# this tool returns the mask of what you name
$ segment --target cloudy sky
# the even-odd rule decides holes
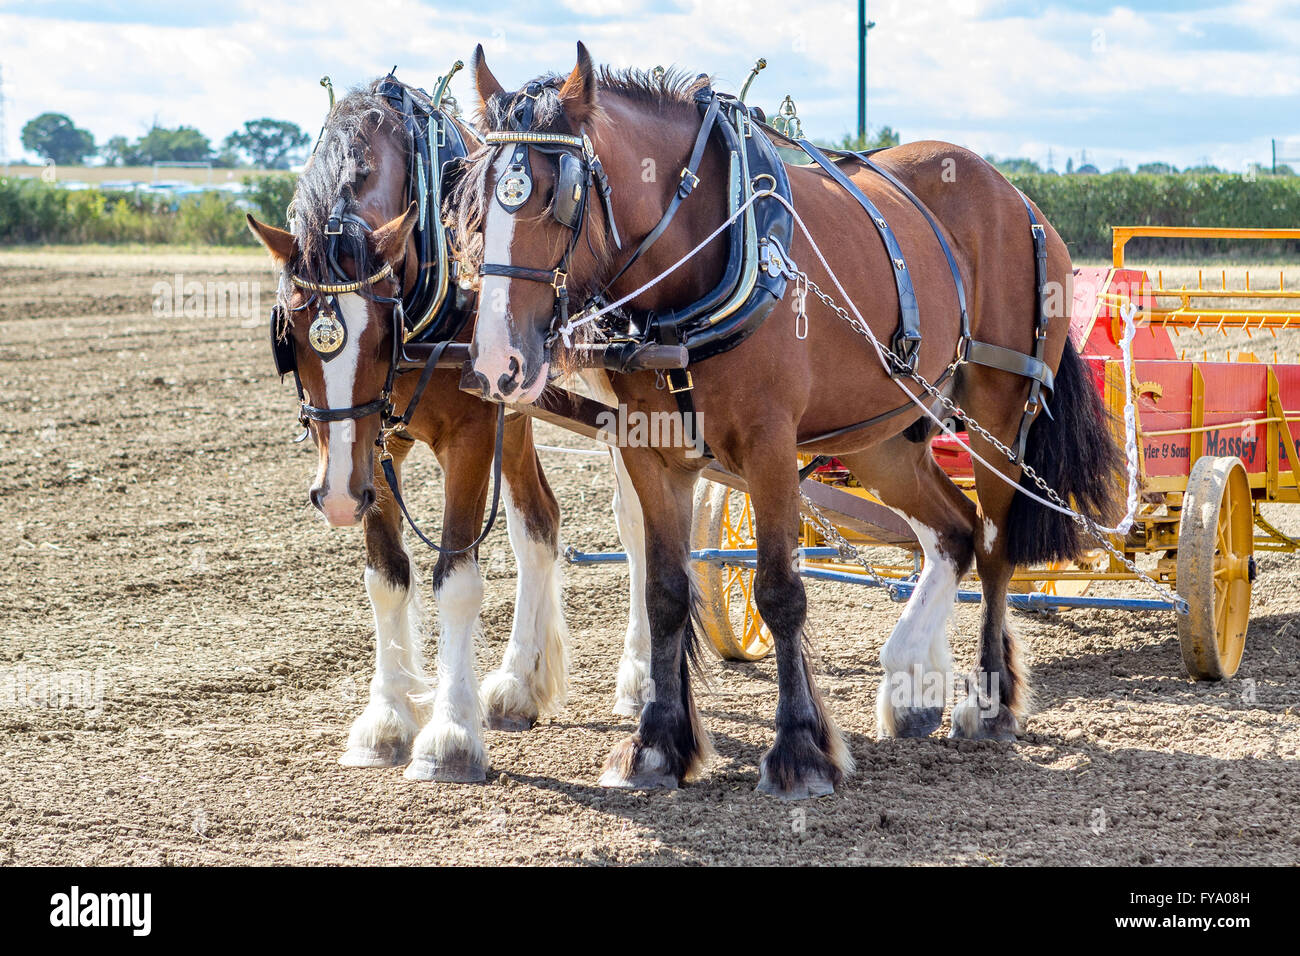
[[[294,121],[314,133],[327,101],[316,81],[328,73],[339,90],[398,67],[399,77],[429,88],[457,57],[468,61],[476,41],[485,43],[494,73],[509,87],[541,72],[571,69],[576,38],[585,41],[598,61],[647,67],[661,64],[714,73],[720,89],[737,90],[757,56],[769,61],[749,99],[771,109],[790,92],[814,138],[836,138],[856,127],[856,1],[850,0],[321,0],[301,4],[254,0],[195,3],[165,0],[0,0],[0,61],[7,114],[6,153],[18,157],[21,125],[44,110],[67,113],[101,142],[115,133],[137,138],[153,123],[196,125],[216,143],[248,119],[267,115]],[[1269,159],[1271,138],[1284,139],[1283,153],[1300,159],[1300,0],[1195,0],[1117,3],[1095,0],[869,0],[869,124],[890,124],[907,139],[940,138],[1000,156],[1028,156],[1040,162],[1087,158],[1103,169],[1161,159],[1182,166],[1208,161],[1235,171]],[[452,84],[462,104],[473,98],[467,71]]]

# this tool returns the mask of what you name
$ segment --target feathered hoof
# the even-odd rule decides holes
[[[805,771],[790,786],[782,787],[768,772],[764,765],[756,791],[787,801],[807,800],[832,795],[835,791],[835,785],[829,777],[819,771]]]
[[[603,788],[648,791],[659,790],[676,790],[679,786],[677,779],[671,774],[659,772],[638,772],[626,777],[615,769],[606,769],[597,782]]]
[[[486,782],[486,770],[481,762],[466,755],[452,755],[445,758],[423,757],[417,758],[410,763],[404,772],[404,777],[409,780],[469,784]]]
[[[930,736],[939,729],[943,716],[943,707],[928,708],[924,707],[903,707],[893,709],[893,736],[901,738],[922,738]]]
[[[986,712],[992,708],[982,709],[978,701],[969,698],[953,708],[953,723],[949,738],[972,740],[991,740],[1003,742],[1015,742],[1021,730],[1021,721],[1005,704],[1000,704],[996,713],[992,714]]]
[[[513,732],[525,732],[531,730],[537,720],[536,716],[530,716],[523,714],[489,713],[486,719],[489,729],[498,731]]]
[[[645,746],[637,737],[629,737],[616,746],[607,759],[598,782],[601,787],[631,790],[676,790],[679,785],[679,776],[670,770],[668,760],[653,747]]]
[[[800,800],[831,795],[847,769],[851,769],[851,760],[842,747],[823,748],[814,729],[806,726],[779,729],[772,747],[762,758],[757,791],[785,800]],[[830,740],[839,741],[838,732],[832,731]]]
[[[387,768],[403,766],[410,762],[410,747],[403,745],[388,745],[376,747],[351,746],[339,759],[339,765],[350,768]]]

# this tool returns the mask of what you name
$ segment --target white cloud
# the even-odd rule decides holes
[[[713,72],[721,88],[737,90],[757,56],[769,60],[751,98],[771,109],[791,92],[812,135],[834,139],[855,125],[857,72],[856,11],[846,0],[678,0],[551,0],[545,3],[441,1],[436,8],[410,0],[321,0],[308,6],[245,3],[225,22],[201,27],[56,20],[0,10],[10,153],[16,152],[21,124],[43,110],[66,112],[102,141],[113,134],[138,135],[152,122],[197,124],[215,143],[248,119],[268,115],[291,120],[314,132],[327,102],[316,81],[329,72],[338,90],[375,77],[397,62],[400,76],[429,87],[456,57],[467,61],[476,42],[485,42],[493,69],[504,84],[518,84],[542,71],[570,69],[577,38],[585,41],[598,61],[646,67],[661,64]],[[1206,157],[1235,169],[1266,155],[1270,136],[1300,135],[1300,14],[1287,0],[1248,0],[1176,14],[1117,6],[1101,13],[1003,0],[872,0],[869,52],[870,122],[899,128],[907,138],[948,138],[984,152],[1063,158],[1086,148],[1103,164],[1163,158],[1184,166]],[[467,73],[457,78],[452,91],[468,106],[474,97]],[[1030,5],[1041,11],[1031,17],[1001,13]]]

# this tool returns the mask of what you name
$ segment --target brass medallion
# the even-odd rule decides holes
[[[345,327],[331,311],[321,310],[309,328],[308,339],[310,346],[324,359],[332,358],[342,347],[346,338]]]

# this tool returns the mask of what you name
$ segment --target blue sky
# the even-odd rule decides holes
[[[835,138],[856,126],[856,0],[438,0],[319,0],[305,4],[261,2],[191,3],[144,0],[0,0],[0,58],[7,109],[6,154],[18,157],[20,126],[41,111],[65,112],[102,141],[114,134],[139,137],[152,123],[196,125],[216,142],[248,119],[266,115],[292,120],[314,133],[327,101],[316,81],[328,72],[339,90],[398,67],[399,76],[429,88],[456,58],[468,61],[476,41],[486,44],[490,66],[505,85],[519,85],[538,73],[571,69],[575,39],[584,40],[598,61],[647,67],[662,63],[714,74],[720,88],[736,90],[759,55],[769,62],[749,98],[771,110],[790,92],[811,136]],[[1284,140],[1283,152],[1300,159],[1300,0],[1194,0],[1119,4],[1097,0],[869,0],[869,123],[898,128],[906,139],[943,138],[989,154],[1079,163],[1084,153],[1102,168],[1162,159],[1184,166],[1207,161],[1235,171],[1268,159],[1271,138]],[[452,86],[462,104],[474,98],[467,71]]]

